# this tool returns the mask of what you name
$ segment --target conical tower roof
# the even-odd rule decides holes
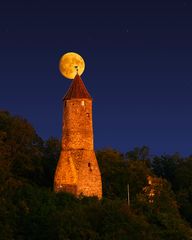
[[[83,98],[92,99],[83,82],[80,76],[77,74],[71,84],[66,94],[63,99],[64,100],[68,100],[76,98]]]

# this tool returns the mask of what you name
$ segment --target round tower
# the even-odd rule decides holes
[[[77,196],[81,195],[90,196],[96,196],[101,199],[102,195],[102,189],[101,176],[94,150],[93,135],[92,112],[92,99],[79,75],[77,74],[74,79],[71,85],[64,98],[63,116],[62,131],[62,148],[59,161],[56,169],[54,181],[54,189],[56,192],[61,191],[71,192]]]

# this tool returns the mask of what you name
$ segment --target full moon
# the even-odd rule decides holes
[[[59,67],[61,74],[65,77],[69,79],[74,79],[77,73],[79,74],[77,75],[82,75],[82,74],[84,71],[85,67],[85,63],[82,57],[78,54],[73,52],[70,52],[63,55],[60,60]]]

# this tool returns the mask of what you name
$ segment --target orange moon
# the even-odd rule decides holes
[[[64,54],[61,58],[59,63],[59,67],[61,74],[65,77],[69,79],[74,79],[77,73],[81,76],[84,71],[85,67],[85,63],[82,57],[78,54],[73,52],[71,52]]]

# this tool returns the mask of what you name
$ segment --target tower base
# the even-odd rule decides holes
[[[79,150],[62,150],[60,156],[60,157],[55,174],[54,183],[54,192],[69,192],[77,196],[83,195],[86,196],[97,196],[100,200],[102,196],[102,185],[100,172],[95,154],[96,153],[92,150],[77,149]]]

